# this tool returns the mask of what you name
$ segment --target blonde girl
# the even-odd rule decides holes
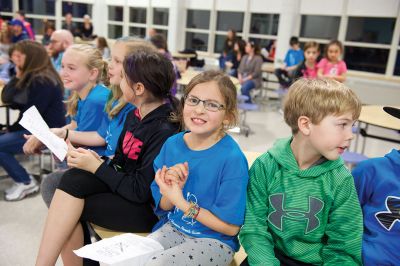
[[[235,141],[225,133],[226,129],[236,124],[237,118],[236,89],[228,76],[220,72],[209,71],[198,75],[190,82],[185,91],[181,104],[182,112],[178,115],[184,123],[187,130],[171,137],[167,140],[154,162],[154,166],[157,171],[154,182],[151,187],[155,204],[155,212],[161,219],[155,232],[148,236],[158,241],[164,247],[164,251],[154,255],[146,265],[229,265],[235,252],[239,247],[237,235],[244,220],[245,201],[248,178],[248,169],[246,158]]]
[[[153,162],[166,139],[177,131],[178,125],[169,120],[170,115],[174,110],[168,102],[172,102],[170,89],[175,77],[172,63],[160,54],[142,49],[134,52],[126,57],[123,62],[123,76],[121,84],[124,99],[138,108],[128,114],[122,131],[119,138],[115,155],[112,160],[101,158],[92,151],[80,148],[76,149],[71,146],[68,156],[68,165],[73,168],[65,172],[55,193],[50,207],[37,259],[36,265],[54,265],[60,252],[65,265],[82,265],[82,260],[71,251],[82,246],[84,242],[81,222],[92,222],[98,225],[114,230],[133,232],[149,232],[158,220],[152,209],[153,202],[151,196],[150,185],[154,178]]]

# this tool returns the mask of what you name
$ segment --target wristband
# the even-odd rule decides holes
[[[64,138],[64,141],[66,141],[68,137],[69,131],[69,129],[66,129],[66,134]]]

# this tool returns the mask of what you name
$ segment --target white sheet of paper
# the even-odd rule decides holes
[[[101,262],[102,265],[124,266],[139,265],[144,265],[152,255],[163,250],[161,244],[154,240],[149,238],[130,233],[126,233],[99,241],[93,244],[87,245],[77,250],[73,250],[75,254],[81,257],[87,258]]]
[[[27,110],[23,114],[23,116],[19,123],[21,125],[37,138],[61,161],[63,161],[66,155],[68,150],[68,146],[64,140],[60,138],[50,131],[49,127],[43,119],[36,107],[32,106]]]

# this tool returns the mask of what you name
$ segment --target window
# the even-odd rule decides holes
[[[37,34],[42,35],[44,32],[44,23],[43,19],[38,19],[26,18],[27,21],[31,24],[31,28],[32,28],[35,34]],[[52,23],[55,25],[55,21],[53,20],[47,20]]]
[[[156,25],[163,25],[168,26],[169,10],[168,8],[153,8],[153,24]]]
[[[222,53],[224,48],[225,38],[226,40],[226,35],[216,35],[215,38],[214,53]]]
[[[1,12],[13,12],[13,0],[1,0],[0,7]]]
[[[115,21],[123,21],[123,7],[121,6],[109,6],[108,9],[108,20]]]
[[[385,74],[386,66],[389,54],[389,50],[387,49],[370,48],[350,46],[345,46],[345,57],[344,59],[347,65],[348,69],[354,70],[371,72]]]
[[[185,47],[189,49],[192,49],[202,51],[207,51],[208,43],[208,34],[198,33],[187,32],[186,35]]]
[[[279,19],[279,15],[277,14],[268,14],[252,13],[251,16],[250,29],[250,33],[255,34],[273,35],[277,35],[278,31]]]
[[[243,25],[244,13],[240,12],[232,12],[218,11],[217,18],[217,31],[229,31],[227,30],[232,29],[238,32],[242,32],[243,30]]]
[[[168,39],[168,30],[158,29],[156,29],[157,33],[159,33],[163,35],[164,35],[165,38]]]
[[[397,52],[396,63],[395,61],[394,75],[399,76],[400,76],[400,50],[398,50]]]
[[[302,15],[301,20],[301,25],[300,36],[307,38],[326,39],[330,40],[333,39],[337,39],[338,35],[340,21],[340,17],[332,16],[324,16],[306,15]]]
[[[130,11],[130,20],[128,21],[135,23],[140,23],[145,24],[146,22],[146,9],[144,8],[132,8],[131,6]]]
[[[207,29],[207,31],[210,27],[210,11],[198,10],[187,10],[187,21],[186,26],[187,28],[202,29]]]
[[[129,27],[129,36],[133,36],[143,38],[146,36],[146,28],[144,27]]]
[[[34,1],[28,0],[19,0],[19,8],[20,10],[24,10],[26,14],[50,15],[54,16],[55,14],[55,1],[53,0]]]
[[[92,5],[88,4],[71,2],[63,2],[62,5],[62,14],[64,17],[66,13],[71,13],[73,17],[83,18],[84,15],[87,14],[91,16],[92,16]]]
[[[346,37],[346,41],[371,43],[390,44],[391,42],[395,24],[395,18],[374,18],[354,17],[350,17],[348,21],[348,27]]]
[[[116,39],[122,37],[123,30],[123,26],[119,25],[108,25],[108,38]]]

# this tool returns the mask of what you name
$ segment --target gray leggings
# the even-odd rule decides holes
[[[42,197],[47,207],[49,207],[55,192],[62,177],[65,172],[65,170],[61,170],[54,172],[47,175],[42,181],[41,185],[41,189],[40,189]]]
[[[168,222],[159,229],[148,236],[149,237],[159,242],[164,247],[164,251],[161,252],[152,256],[146,264],[146,266],[179,265],[229,265],[233,258],[234,252],[229,246],[218,240],[210,238],[195,238],[182,233],[174,227]]]

